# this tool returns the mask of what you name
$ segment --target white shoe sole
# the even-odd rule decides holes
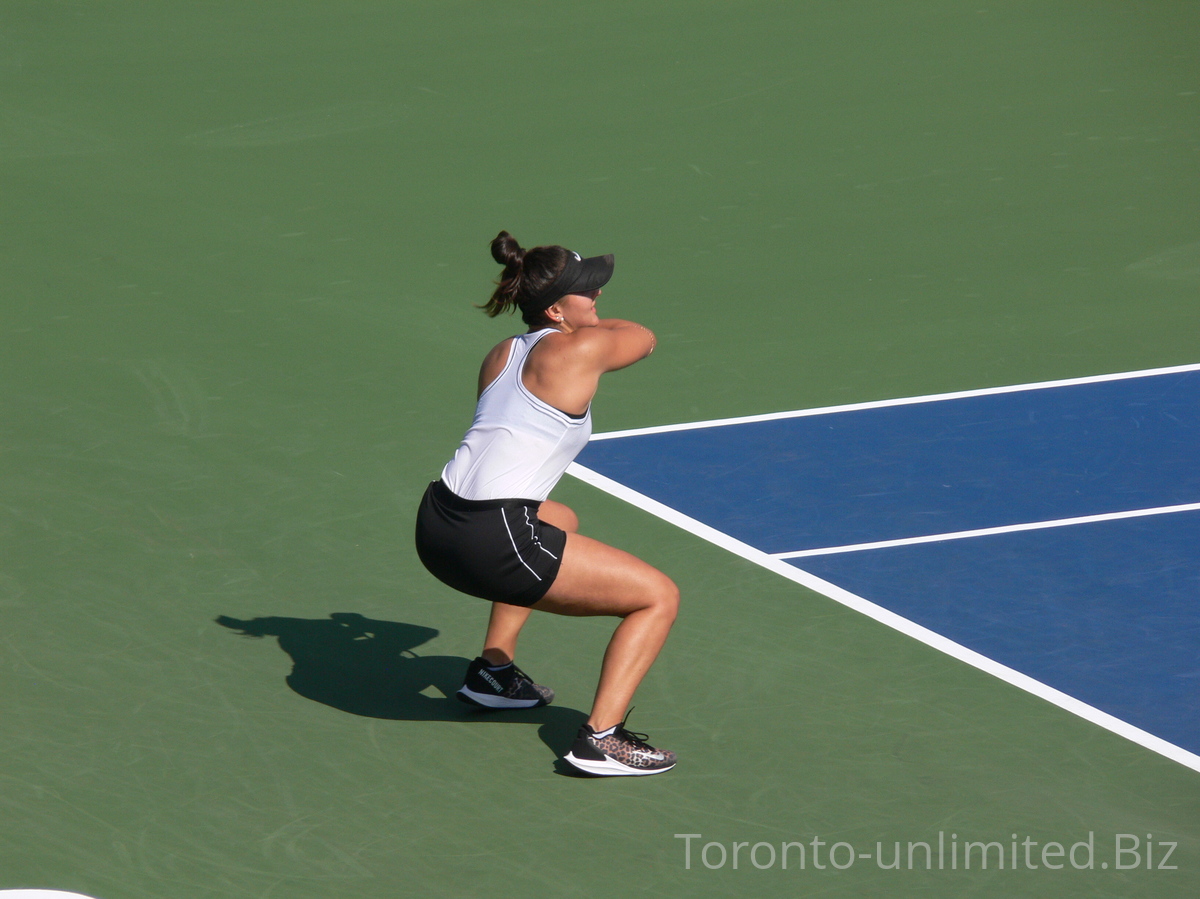
[[[597,776],[642,776],[663,773],[673,769],[675,763],[663,768],[648,769],[631,767],[607,757],[603,760],[581,759],[569,752],[562,758],[580,771]]]
[[[539,699],[513,699],[492,694],[481,694],[473,691],[464,686],[457,691],[459,699],[465,702],[486,708],[503,709],[511,709],[530,708],[546,704]]]

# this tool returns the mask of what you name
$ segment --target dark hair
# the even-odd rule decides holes
[[[539,298],[565,268],[570,252],[561,246],[540,246],[525,251],[508,231],[501,231],[491,243],[491,252],[495,261],[505,267],[497,283],[497,287],[489,301],[482,307],[491,318],[520,307],[525,324],[536,325],[545,321],[545,309],[554,302],[547,303]]]

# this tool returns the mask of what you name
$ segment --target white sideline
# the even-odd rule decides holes
[[[1186,365],[1016,385],[987,388],[922,396],[891,399],[809,409],[778,412],[731,418],[698,421],[592,434],[592,441],[752,423],[927,403],[959,399],[1092,384],[1177,373],[1200,371],[1200,363]]]
[[[785,560],[932,543],[1078,525],[1200,510],[1200,503],[1178,505],[1099,514],[1072,518],[1018,524],[1003,526],[873,542],[795,551],[771,554],[773,558]]]
[[[1200,510],[1200,503],[1121,512],[898,540],[770,555],[586,467],[573,462],[567,473],[743,558],[780,575],[997,678],[1199,773],[1199,756],[962,645],[789,563],[785,559],[929,542],[1178,512]],[[822,408],[609,432],[593,435],[592,440],[600,440],[912,404],[1088,384],[1200,370],[1200,364],[1139,371]]]

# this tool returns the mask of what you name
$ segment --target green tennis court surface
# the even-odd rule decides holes
[[[1200,782],[1194,772],[570,478],[558,490],[592,536],[638,552],[681,584],[685,610],[629,721],[681,757],[664,777],[595,781],[563,776],[556,762],[587,710],[610,623],[535,617],[523,637],[519,663],[560,697],[547,710],[481,716],[447,698],[478,648],[487,609],[433,581],[410,549],[414,506],[469,424],[478,360],[519,323],[489,321],[478,310],[496,273],[486,246],[497,231],[619,258],[601,310],[647,323],[660,337],[654,357],[605,383],[593,412],[600,432],[1195,364],[1200,273],[1200,88],[1195,4],[884,3],[99,3],[9,1],[0,17],[0,372],[0,889],[54,888],[102,899],[233,897],[584,896],[612,890],[668,896],[1193,896],[1200,871]]]

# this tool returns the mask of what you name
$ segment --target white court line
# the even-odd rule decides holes
[[[1099,726],[1195,771],[1200,772],[1200,756],[1188,751],[964,646],[844,589],[759,550],[657,501],[574,462],[567,470],[571,475],[741,557],[865,615],[889,627]]]
[[[785,560],[923,544],[1070,526],[1190,511],[1200,511],[1200,503],[1179,505],[1099,514],[1073,518],[1027,523],[874,542],[770,554],[775,559]]]
[[[606,432],[592,435],[592,441],[752,423],[918,404],[1056,388],[1078,386],[1168,374],[1200,371],[1200,364],[1186,365],[1052,381],[1005,386],[931,395],[875,401],[852,404],[738,417]]]

